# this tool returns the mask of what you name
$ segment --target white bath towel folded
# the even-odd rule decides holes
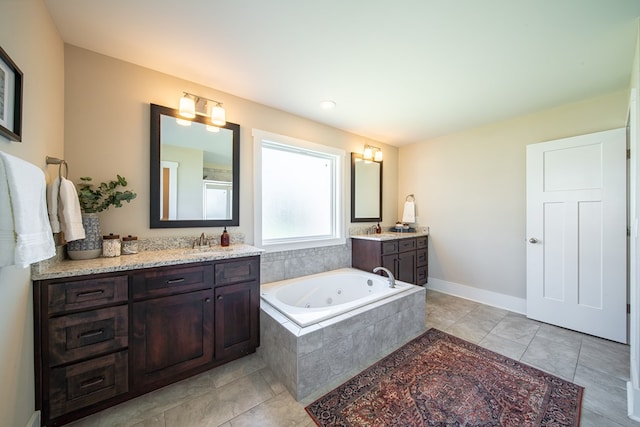
[[[412,201],[405,201],[402,218],[402,222],[405,223],[415,223],[415,203]]]
[[[58,197],[60,189],[60,177],[56,177],[47,187],[47,203],[49,219],[51,228],[53,233],[59,233],[61,230],[60,226],[60,222],[58,218]]]
[[[5,179],[8,189],[8,197],[2,199],[3,205],[9,205],[12,214],[15,239],[15,246],[13,263],[19,267],[25,268],[33,263],[53,257],[55,253],[55,246],[48,217],[46,203],[46,184],[43,171],[30,163],[0,151],[0,162],[3,166]],[[7,262],[8,256],[2,254],[0,258]],[[9,237],[4,229],[3,238]],[[3,226],[9,223],[2,219]],[[2,213],[8,212],[4,207]],[[7,249],[3,244],[2,249]]]
[[[63,177],[60,180],[58,204],[59,209],[58,214],[61,229],[67,242],[85,238],[85,231],[82,223],[82,219],[78,196],[75,186],[70,180]]]

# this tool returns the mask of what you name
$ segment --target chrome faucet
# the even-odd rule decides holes
[[[379,271],[383,271],[387,273],[389,286],[391,288],[395,288],[395,279],[391,271],[388,269],[384,267],[378,266],[380,267],[375,267],[373,270],[374,273],[377,273]]]

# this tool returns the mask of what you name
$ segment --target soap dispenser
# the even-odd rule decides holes
[[[229,246],[230,240],[229,235],[226,229],[226,226],[225,226],[222,234],[220,240],[221,246]]]
[[[376,228],[376,233],[379,234],[380,234],[382,230],[380,225],[378,222]]]

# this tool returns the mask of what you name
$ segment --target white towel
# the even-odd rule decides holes
[[[79,203],[78,195],[74,184],[63,176],[60,180],[58,204],[59,209],[58,214],[61,229],[67,242],[86,238],[85,231],[82,222],[81,209]]]
[[[47,202],[50,225],[53,233],[58,233],[61,231],[60,224],[58,217],[58,198],[60,186],[60,178],[58,175],[47,187]]]
[[[402,218],[402,222],[405,223],[415,223],[415,203],[412,201],[405,201]]]
[[[19,267],[25,268],[32,264],[55,256],[55,245],[48,217],[46,203],[46,184],[43,171],[30,163],[0,151],[0,161],[3,165],[8,187],[8,197],[14,224],[15,239],[14,263]]]
[[[14,264],[15,243],[16,243],[15,229],[10,200],[8,181],[3,161],[0,161],[0,268],[6,266]]]

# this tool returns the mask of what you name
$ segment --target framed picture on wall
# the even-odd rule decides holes
[[[22,108],[22,98],[23,76],[21,71],[4,50],[0,46],[0,135],[14,141],[21,142]]]

